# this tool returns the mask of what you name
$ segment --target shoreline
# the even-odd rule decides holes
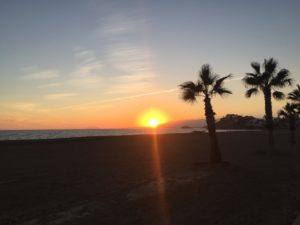
[[[43,141],[41,142],[52,141],[68,141],[73,140],[77,141],[82,140],[91,140],[98,139],[104,137],[104,138],[113,137],[119,137],[134,136],[132,137],[139,136],[144,136],[156,134],[157,135],[166,135],[187,134],[208,134],[207,130],[191,130],[188,132],[186,132],[188,130],[184,130],[185,132],[180,132],[160,133],[155,133],[155,131],[147,133],[141,134],[126,134],[106,135],[100,135],[96,136],[90,135],[92,136],[66,137],[62,137],[46,138],[16,139],[9,139],[1,140],[0,138],[0,144],[3,143],[32,142]],[[219,129],[218,128],[217,133],[221,133],[240,132],[265,132],[265,130],[253,129]],[[43,130],[46,131],[48,130]]]

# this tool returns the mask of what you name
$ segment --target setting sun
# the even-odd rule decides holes
[[[148,125],[153,128],[157,127],[160,123],[160,122],[157,118],[153,118],[148,121]]]
[[[152,109],[142,113],[142,114],[139,119],[138,124],[139,126],[155,128],[160,125],[167,122],[168,120],[168,119],[165,113],[164,113],[160,110],[156,109]]]

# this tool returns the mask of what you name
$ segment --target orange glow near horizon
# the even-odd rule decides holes
[[[156,109],[147,110],[147,111],[143,113],[142,114],[139,119],[138,124],[139,126],[146,127],[156,128],[156,127],[169,121],[169,119],[166,115],[165,113],[160,110]]]

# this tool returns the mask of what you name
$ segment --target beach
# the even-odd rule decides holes
[[[202,224],[227,225],[269,225],[292,224],[300,212],[300,132],[296,133],[297,144],[292,148],[289,143],[289,131],[275,131],[276,154],[267,154],[267,134],[261,131],[227,132],[217,133],[224,163],[216,165],[208,165],[209,142],[207,133],[172,134],[77,138],[51,140],[5,141],[0,142],[0,225],[36,225],[40,224],[51,225],[97,225],[101,224],[156,225]]]

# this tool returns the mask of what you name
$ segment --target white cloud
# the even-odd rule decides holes
[[[43,80],[56,78],[60,76],[58,72],[55,70],[45,70],[43,71],[39,71],[22,76],[23,79],[28,80]]]
[[[78,95],[78,93],[57,93],[53,94],[49,94],[44,97],[50,100],[57,100],[66,98],[71,97]]]

